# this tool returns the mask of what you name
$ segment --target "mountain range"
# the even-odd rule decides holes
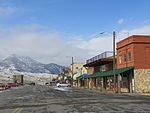
[[[44,64],[32,59],[33,58],[31,58],[27,56],[20,56],[15,54],[11,54],[13,55],[10,55],[4,59],[0,61],[0,69],[1,71],[5,70],[13,72],[14,71],[23,72],[38,73],[43,73],[54,74],[58,74],[63,70],[68,70],[68,67],[62,66],[54,63]]]

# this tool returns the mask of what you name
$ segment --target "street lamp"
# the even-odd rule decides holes
[[[113,38],[113,68],[114,82],[114,90],[116,93],[116,79],[115,70],[116,68],[115,63],[116,65],[115,56],[115,44],[116,32],[114,31],[112,32]],[[108,32],[100,32],[100,34],[104,34]]]
[[[71,72],[72,80],[71,78],[72,82],[71,80],[72,83],[71,83],[73,87],[73,75],[74,77],[73,70],[74,70],[73,67],[74,61],[74,57],[68,56],[65,57],[71,57],[71,61],[72,59],[71,64]]]
[[[72,56],[72,58],[72,87],[73,85],[73,68],[74,60]]]

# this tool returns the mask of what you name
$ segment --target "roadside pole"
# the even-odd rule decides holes
[[[72,58],[72,87],[73,85],[73,63],[74,65],[73,56]]]
[[[117,32],[113,31],[113,69],[114,81],[114,92],[116,92],[116,78],[115,71],[116,67],[115,62],[115,41],[116,33]]]

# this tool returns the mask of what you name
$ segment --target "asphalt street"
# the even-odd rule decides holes
[[[37,85],[33,86],[26,85],[21,87],[16,88],[12,88],[4,91],[0,91],[0,113],[150,113],[150,96],[135,94],[122,94],[106,93],[102,93],[98,91],[94,90],[81,89],[77,88],[60,88],[48,86]]]

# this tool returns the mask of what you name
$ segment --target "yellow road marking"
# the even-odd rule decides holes
[[[11,113],[20,113],[23,109],[24,108],[17,108]]]
[[[150,94],[141,94],[144,95],[150,95]]]
[[[12,113],[16,113],[19,109],[20,108],[16,108],[15,111],[14,109]]]
[[[24,108],[20,108],[16,113],[20,113],[23,109]]]

